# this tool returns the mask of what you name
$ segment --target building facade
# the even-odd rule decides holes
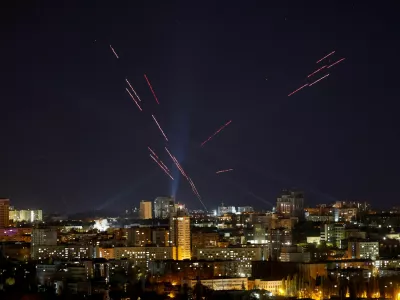
[[[281,195],[277,199],[276,212],[286,217],[293,217],[304,218],[304,197],[303,192],[299,191],[294,191],[284,190]]]
[[[25,210],[10,210],[9,215],[9,219],[13,221],[14,222],[29,222],[34,223],[32,222],[42,221],[42,217],[43,215],[42,210],[32,210],[29,209]]]
[[[368,259],[375,260],[379,258],[379,242],[362,240],[356,240],[352,241],[348,241],[348,251],[349,259]]]
[[[172,213],[176,212],[175,211],[175,202],[173,197],[157,197],[154,201],[154,217],[160,219],[168,219]]]
[[[152,219],[152,202],[150,201],[142,200],[140,203],[140,219]]]
[[[190,217],[180,212],[179,212],[174,215],[170,217],[170,234],[171,244],[177,248],[177,255],[176,259],[178,260],[191,259],[191,236],[190,221]]]
[[[216,291],[221,290],[247,290],[248,288],[248,279],[239,277],[240,278],[234,278],[212,279],[200,280],[201,284],[207,287],[208,288]],[[197,282],[197,280],[186,280],[182,282],[188,284],[189,289],[190,288],[194,288]]]
[[[0,199],[0,228],[5,228],[9,226],[9,206],[10,202],[9,199]]]
[[[199,260],[230,260],[249,261],[262,260],[263,256],[263,252],[264,248],[258,247],[234,247],[230,248],[205,248],[197,249],[196,255]]]

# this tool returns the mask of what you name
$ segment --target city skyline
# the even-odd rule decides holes
[[[400,134],[398,69],[400,48],[398,10],[395,2],[351,1],[159,1],[37,1],[15,1],[3,8],[0,88],[0,299],[213,300],[260,300],[303,299],[322,300],[383,299],[400,300],[400,204],[398,186],[400,175]]]

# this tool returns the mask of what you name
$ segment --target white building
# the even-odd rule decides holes
[[[42,210],[32,210],[29,209],[25,210],[10,210],[9,215],[9,219],[14,221],[15,222],[29,222],[34,223],[32,222],[42,221],[42,214],[43,216]]]

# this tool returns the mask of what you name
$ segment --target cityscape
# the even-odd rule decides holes
[[[375,209],[366,202],[340,201],[308,207],[304,192],[296,190],[284,190],[278,195],[273,211],[255,211],[251,205],[238,207],[221,204],[214,211],[191,210],[171,197],[157,197],[154,201],[142,200],[137,207],[126,210],[117,216],[109,216],[96,219],[91,216],[82,216],[78,219],[67,215],[43,214],[42,210],[24,209],[18,210],[11,206],[12,199],[0,199],[0,230],[2,265],[2,279],[6,290],[35,291],[39,294],[56,296],[74,295],[74,299],[89,297],[109,297],[113,299],[134,299],[146,297],[189,299],[213,299],[217,297],[260,299],[284,299],[288,298],[311,299],[359,298],[400,299],[400,206],[384,211]]]
[[[395,1],[255,1],[223,0],[205,1],[125,0],[67,1],[12,1],[3,8],[0,92],[0,300],[371,300],[400,300],[400,117],[399,84],[400,22]]]

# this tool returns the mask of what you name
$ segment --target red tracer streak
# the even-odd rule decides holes
[[[307,76],[308,78],[312,76],[318,72],[326,67],[326,65],[324,65],[324,66],[315,71]]]
[[[212,135],[206,140],[200,145],[202,146],[209,141],[216,135],[221,131],[232,122],[231,120],[229,121],[219,129]]]
[[[164,169],[164,168],[156,159],[151,153],[150,156],[160,167],[173,181],[175,179],[170,175],[166,169]]]
[[[146,80],[153,95],[157,103],[159,104],[159,102],[154,91],[150,82],[147,76],[146,75],[145,73],[144,76]]]
[[[309,85],[307,84],[304,85],[294,91],[287,96],[290,96],[294,94],[305,87]]]
[[[321,80],[325,78],[331,74],[328,74],[324,76],[315,81],[308,86],[311,86],[315,84]]]
[[[126,81],[130,87],[132,91],[133,91],[135,95],[141,103],[141,100],[134,89],[133,88],[128,80],[126,78]]]
[[[141,112],[142,110],[140,106],[136,100],[127,88],[126,89],[126,90],[129,94],[133,100],[140,110]]]
[[[154,116],[155,115],[152,115],[153,119],[163,135],[166,140],[167,142],[168,140],[164,132],[158,122]]]
[[[233,169],[228,169],[224,170],[221,170],[216,172],[216,174],[222,173],[226,172],[233,171]]]
[[[315,63],[318,63],[320,62],[331,55],[335,53],[335,51],[332,51],[332,52],[322,58]]]
[[[327,67],[328,68],[330,68],[335,65],[339,63],[344,60],[346,59],[344,58],[341,59],[332,64]]]

